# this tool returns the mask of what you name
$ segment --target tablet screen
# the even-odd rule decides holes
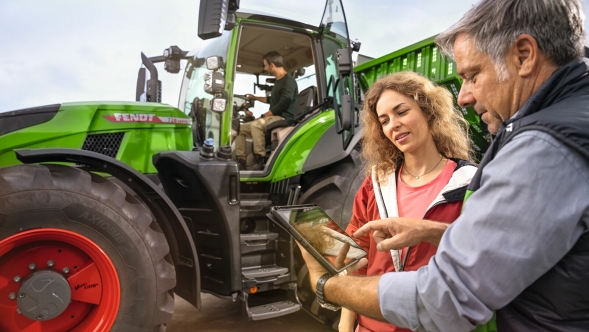
[[[345,262],[345,266],[367,255],[360,245],[355,242],[353,238],[348,235],[319,207],[304,207],[306,208],[288,209],[280,209],[275,212],[281,215],[283,220],[287,220],[292,227],[321,255],[325,257],[335,270],[339,270],[334,263],[336,257],[344,243],[349,243],[350,247]]]

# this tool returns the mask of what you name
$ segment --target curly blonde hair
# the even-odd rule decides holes
[[[438,152],[446,158],[454,158],[473,161],[473,152],[470,140],[468,136],[468,123],[454,106],[452,94],[446,89],[435,84],[424,77],[414,72],[399,72],[377,80],[369,89],[366,95],[363,108],[362,117],[364,128],[361,157],[365,163],[367,175],[374,170],[380,179],[384,179],[388,175],[392,173],[400,166],[404,159],[403,153],[385,136],[376,111],[376,106],[384,90],[392,90],[414,99],[428,120],[428,125]]]

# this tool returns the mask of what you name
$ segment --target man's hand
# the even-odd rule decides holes
[[[303,258],[304,259],[308,269],[310,278],[310,281],[313,291],[316,291],[316,287],[317,281],[321,276],[328,272],[322,265],[297,242]],[[342,248],[335,259],[335,264],[338,269],[344,266],[345,259],[349,250],[350,245],[347,243],[342,246]],[[359,269],[367,265],[368,261],[365,257],[346,269],[346,274],[350,274]]]
[[[349,276],[329,278],[324,287],[324,294],[325,300],[329,303],[337,304],[348,307],[353,311],[384,322],[385,320],[380,310],[378,302],[378,283],[380,279],[380,275],[376,276],[366,277]],[[316,291],[317,279],[328,272],[297,242],[309,271],[310,281],[313,291]],[[358,264],[358,269],[367,264],[367,259],[363,258]],[[340,251],[337,259],[341,260],[344,254]]]
[[[256,96],[255,96],[251,94],[247,94],[244,96],[250,100],[255,100],[257,99]]]
[[[327,272],[320,263],[299,244],[299,243],[295,241],[300,249],[302,256],[308,268],[311,286],[314,292],[316,291],[316,285],[319,278]]]
[[[415,245],[422,242],[427,242],[438,247],[442,235],[449,225],[444,223],[426,220],[407,218],[387,218],[385,219],[370,221],[357,230],[354,234],[355,237],[359,237],[371,231],[374,231],[373,236],[379,251],[398,249]]]

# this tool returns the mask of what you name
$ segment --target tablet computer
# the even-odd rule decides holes
[[[331,274],[335,275],[339,273],[349,266],[354,264],[367,255],[366,251],[351,237],[332,220],[319,206],[312,204],[306,205],[284,206],[275,206],[271,208],[271,219],[288,232]],[[350,243],[350,248],[345,258],[343,266],[336,266],[335,259],[344,243]]]

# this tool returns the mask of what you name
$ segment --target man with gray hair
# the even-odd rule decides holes
[[[326,278],[324,269],[303,252],[309,268],[312,285],[317,287],[320,301],[342,305],[362,314],[416,330],[439,331],[469,331],[490,321],[495,314],[498,331],[589,331],[589,59],[584,58],[584,13],[580,0],[482,0],[464,15],[461,20],[437,37],[436,42],[444,53],[454,57],[463,83],[458,99],[460,106],[472,106],[496,137],[483,159],[471,184],[462,215],[443,234],[436,254],[427,265],[414,272],[391,273],[365,278],[351,276]],[[371,232],[380,250],[397,249],[423,241],[427,236],[428,220],[415,220],[412,227],[396,218],[371,221],[356,232],[356,236]]]

